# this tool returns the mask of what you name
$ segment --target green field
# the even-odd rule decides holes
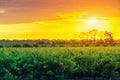
[[[63,80],[63,78],[72,78],[91,77],[100,77],[111,78],[115,76],[120,76],[120,47],[53,47],[41,47],[39,48],[0,48],[0,80]]]

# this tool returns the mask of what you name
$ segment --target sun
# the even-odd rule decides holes
[[[89,25],[96,25],[101,23],[101,20],[96,17],[89,17],[85,19],[85,22]]]
[[[95,29],[100,30],[109,29],[106,27],[110,26],[108,24],[108,21],[102,18],[98,17],[89,17],[85,19],[84,22],[87,30]]]
[[[99,24],[101,22],[99,20],[95,19],[90,19],[86,20],[87,23],[93,25]]]

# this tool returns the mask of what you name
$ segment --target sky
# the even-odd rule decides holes
[[[93,29],[104,30],[110,31],[114,33],[115,38],[119,38],[120,34],[119,30],[120,24],[120,0],[0,0],[0,39],[39,39],[43,38],[54,39],[71,39],[73,34],[76,33],[87,31],[89,31]],[[91,24],[92,22],[90,21],[94,21],[93,24]]]

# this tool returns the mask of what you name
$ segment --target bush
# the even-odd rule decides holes
[[[23,44],[23,47],[34,47],[32,45],[28,44]]]
[[[33,47],[39,47],[39,45],[37,44],[33,44]]]
[[[13,47],[23,47],[19,44],[14,44]]]
[[[3,48],[2,44],[1,46],[0,44],[0,48]]]

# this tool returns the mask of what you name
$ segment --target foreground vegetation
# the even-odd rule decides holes
[[[118,47],[78,47],[74,48],[70,47],[57,47],[51,48],[48,47],[44,48],[1,48],[0,51],[0,80],[62,80],[65,78],[73,78],[75,79],[83,77],[94,77],[92,78],[99,77],[111,78],[114,76],[120,76],[120,48]]]

